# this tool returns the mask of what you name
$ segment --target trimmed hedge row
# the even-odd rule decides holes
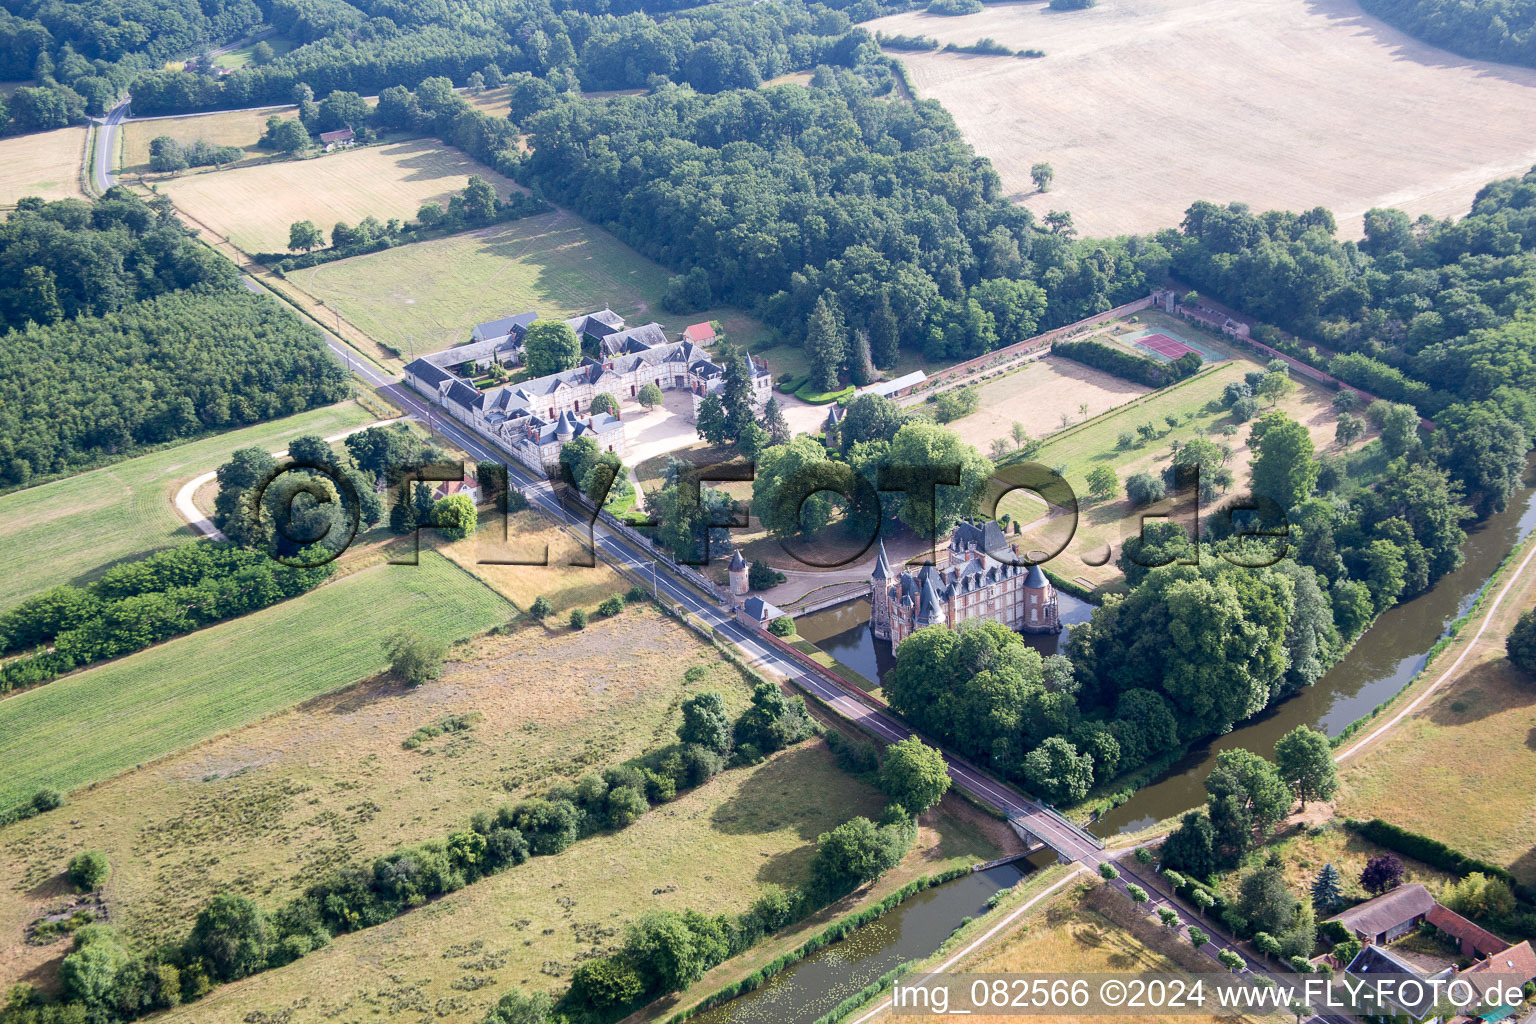
[[[1057,342],[1052,347],[1053,353],[1102,371],[1153,388],[1160,388],[1190,376],[1199,370],[1200,358],[1196,353],[1191,361],[1188,353],[1171,363],[1165,364],[1091,340]]]
[[[1461,877],[1475,872],[1499,879],[1509,885],[1523,900],[1530,901],[1533,895],[1531,887],[1524,886],[1507,870],[1479,859],[1470,857],[1438,840],[1405,829],[1378,818],[1367,820],[1345,819],[1345,826],[1371,842]]]

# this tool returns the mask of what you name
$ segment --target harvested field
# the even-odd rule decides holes
[[[764,328],[738,310],[722,308],[683,316],[662,312],[659,302],[670,274],[602,230],[570,214],[560,211],[318,266],[288,276],[294,286],[333,309],[369,337],[399,349],[403,355],[438,351],[466,341],[474,324],[531,309],[543,315],[567,317],[608,306],[636,325],[657,318],[674,337],[688,324],[718,319],[731,340],[750,344]]]
[[[595,606],[614,594],[623,595],[633,584],[600,558],[590,567],[570,563],[586,561],[586,551],[573,536],[537,512],[526,511],[504,518],[491,513],[482,513],[480,529],[473,539],[440,548],[448,557],[526,611],[538,596],[545,596],[554,610],[549,625],[564,628],[569,611],[580,606],[593,613]],[[547,564],[484,564],[482,560],[514,560],[531,563],[547,557]]]
[[[445,641],[457,641],[509,620],[513,610],[500,596],[444,558],[428,550],[417,567],[385,566],[364,570],[277,605],[221,623],[15,695],[0,702],[0,759],[8,769],[0,784],[0,806],[12,806],[46,785],[64,792],[103,779],[380,671],[388,664],[381,640],[405,627]]]
[[[304,434],[330,436],[373,421],[373,415],[353,401],[346,402],[192,441],[66,478],[0,496],[0,561],[7,569],[0,577],[0,609],[5,609],[58,583],[85,583],[116,562],[194,539],[195,535],[175,511],[172,500],[180,483],[216,468],[237,448],[257,446],[269,451],[284,449],[291,438]]]
[[[939,100],[981,154],[991,157],[1008,191],[1037,214],[1070,209],[1079,232],[1102,236],[1174,227],[1194,200],[1249,202],[1255,209],[1328,207],[1336,214],[1343,237],[1359,237],[1363,211],[1386,205],[1437,216],[1464,213],[1477,189],[1493,178],[1525,171],[1536,161],[1536,143],[1528,129],[1536,110],[1536,71],[1457,57],[1416,40],[1363,13],[1351,0],[1269,1],[1232,5],[1207,0],[1154,0],[1061,13],[1040,4],[990,4],[984,13],[952,18],[912,12],[872,21],[870,31],[929,36],[966,45],[986,35],[1009,47],[1044,49],[1045,59],[1028,60],[935,53],[901,53],[919,96]],[[1055,168],[1051,192],[1038,195],[1028,175],[1031,165],[1042,160]]]
[[[246,150],[246,157],[234,166],[265,161],[291,161],[288,156],[256,148],[268,118],[275,114],[289,120],[297,116],[297,107],[275,107],[228,111],[193,116],[131,120],[124,123],[121,130],[119,172],[127,174],[149,174],[150,142],[155,138],[167,135],[185,146],[202,139],[210,144],[235,146]]]
[[[431,201],[445,205],[450,194],[463,188],[471,174],[480,174],[503,196],[517,186],[459,151],[431,140],[417,139],[330,153],[303,160],[285,160],[213,173],[185,176],[162,183],[162,190],[194,221],[247,252],[285,251],[292,222],[309,219],[327,233],[338,220],[353,224],[371,215],[381,220],[413,218],[422,204]]]
[[[85,127],[71,127],[0,140],[0,207],[13,207],[20,198],[35,196],[50,200],[83,197],[80,181],[88,132]]]

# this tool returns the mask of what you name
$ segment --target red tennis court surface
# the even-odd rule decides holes
[[[1156,333],[1137,339],[1137,343],[1159,354],[1175,360],[1184,354],[1195,350],[1164,334]]]

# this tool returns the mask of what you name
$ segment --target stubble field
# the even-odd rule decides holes
[[[50,200],[83,197],[80,180],[87,129],[82,127],[69,127],[47,132],[9,138],[0,142],[0,207],[13,207],[22,197],[37,196]]]
[[[1336,212],[1343,237],[1358,237],[1362,212],[1381,205],[1440,216],[1464,212],[1480,185],[1536,163],[1536,143],[1528,129],[1536,110],[1536,71],[1460,58],[1422,43],[1364,14],[1351,0],[1265,0],[1235,5],[1206,0],[1141,0],[1070,12],[1051,11],[1043,4],[990,4],[984,13],[955,18],[908,12],[870,22],[871,31],[926,35],[967,45],[986,35],[1010,47],[1044,49],[1045,59],[1030,60],[934,53],[901,53],[920,97],[939,99],[980,153],[992,159],[1007,190],[1037,214],[1068,209],[1083,234],[1110,235],[1176,226],[1195,199],[1297,210],[1323,205]],[[1028,171],[1039,160],[1052,164],[1056,180],[1047,194],[1037,194]]]
[[[414,218],[421,205],[428,202],[447,203],[449,194],[463,189],[470,175],[481,175],[504,197],[517,186],[459,151],[431,140],[417,139],[331,153],[304,160],[286,160],[206,174],[189,175],[164,182],[160,186],[180,210],[204,227],[249,253],[286,250],[291,223],[310,219],[327,234],[338,220],[352,225],[371,215],[381,220]]]

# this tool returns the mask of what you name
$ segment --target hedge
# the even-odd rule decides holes
[[[852,386],[828,392],[815,391],[813,386],[808,382],[798,388],[794,393],[796,397],[810,404],[827,404],[852,395],[856,389]]]
[[[1170,382],[1170,374],[1164,364],[1095,341],[1085,340],[1073,342],[1058,342],[1051,347],[1053,353],[1121,378],[1153,388],[1161,388]]]
[[[1502,880],[1529,901],[1531,894],[1530,888],[1521,886],[1517,879],[1506,869],[1466,855],[1435,839],[1410,831],[1377,818],[1366,821],[1351,818],[1345,820],[1346,827],[1375,844],[1405,855],[1460,877],[1476,872]]]

